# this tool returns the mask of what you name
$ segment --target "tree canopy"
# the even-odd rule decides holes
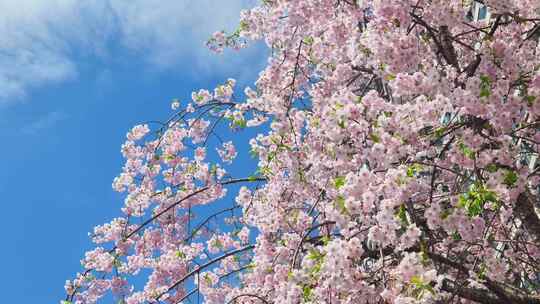
[[[155,128],[144,124],[133,127],[121,149],[126,162],[112,187],[126,195],[121,217],[95,228],[92,237],[96,247],[84,255],[82,272],[65,286],[67,294],[64,303],[95,303],[102,297],[113,297],[121,303],[187,303],[200,300],[209,303],[540,303],[540,237],[539,196],[540,170],[537,159],[540,136],[540,48],[540,0],[501,1],[422,0],[262,0],[258,6],[242,12],[237,32],[216,32],[207,43],[217,53],[226,48],[244,48],[254,41],[264,41],[272,53],[254,86],[245,88],[243,98],[235,97],[236,81],[231,78],[214,89],[194,91],[191,102],[173,101],[174,116]],[[249,151],[258,163],[258,171],[232,176],[237,150]],[[232,140],[248,129],[259,130],[246,144],[236,147]],[[480,20],[470,11],[477,5],[486,5],[490,16]],[[232,189],[238,192],[228,205],[218,203]],[[136,288],[135,280],[144,281],[144,287]],[[219,160],[206,155],[216,150]]]

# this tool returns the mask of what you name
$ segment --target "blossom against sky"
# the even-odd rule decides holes
[[[86,235],[94,226],[115,216],[123,199],[112,191],[110,184],[122,165],[120,147],[126,133],[133,125],[148,119],[166,119],[170,114],[170,103],[173,98],[189,100],[193,90],[214,86],[230,77],[238,78],[240,85],[254,81],[263,64],[264,50],[256,46],[241,51],[217,56],[204,47],[204,42],[216,30],[235,28],[239,12],[249,1],[229,1],[205,0],[200,1],[146,0],[123,1],[105,0],[87,2],[71,0],[23,0],[17,1],[5,0],[0,2],[0,136],[3,148],[0,153],[0,195],[4,204],[4,219],[0,224],[6,241],[0,256],[4,263],[2,284],[6,302],[29,303],[54,303],[64,295],[63,284],[80,266],[81,253],[90,247]]]

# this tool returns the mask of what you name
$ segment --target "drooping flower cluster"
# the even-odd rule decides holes
[[[233,100],[236,82],[230,79],[213,90],[194,91],[192,99],[171,118],[153,134],[146,125],[133,128],[121,150],[127,162],[113,184],[114,190],[126,193],[123,217],[94,229],[93,240],[100,246],[86,254],[83,264],[85,271],[66,284],[68,303],[94,303],[109,291],[124,303],[178,303],[197,298],[212,303],[540,303],[540,232],[538,151],[540,119],[540,1],[483,1],[490,11],[490,19],[478,20],[467,18],[474,1],[448,0],[290,0],[266,1],[242,13],[239,29],[231,35],[219,31],[209,41],[210,48],[243,47],[248,40],[264,39],[272,53],[254,88],[245,88],[245,101]],[[236,154],[249,151],[258,162],[258,171],[234,178],[223,167],[234,167]],[[231,139],[239,130],[261,126],[261,133],[240,146],[241,137]],[[137,288],[130,278],[148,272],[145,285]],[[241,184],[236,199],[224,199],[229,188]]]

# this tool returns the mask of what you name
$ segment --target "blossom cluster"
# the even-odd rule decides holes
[[[537,162],[540,139],[540,50],[538,43],[540,2],[536,1],[482,1],[491,10],[491,19],[468,21],[472,1],[450,0],[292,0],[288,1],[262,1],[259,6],[242,12],[239,29],[231,34],[217,32],[208,43],[212,50],[243,47],[247,41],[263,40],[272,51],[253,88],[245,88],[243,100],[235,100],[236,81],[230,79],[213,90],[196,90],[188,104],[173,103],[174,117],[151,132],[149,125],[134,126],[121,150],[126,162],[112,187],[125,195],[123,217],[95,228],[92,236],[97,248],[88,252],[82,262],[85,271],[66,284],[67,303],[94,303],[109,291],[126,304],[177,303],[198,297],[209,303],[539,303],[540,213],[538,209],[540,172]],[[235,168],[237,154],[249,152],[257,160],[258,170],[235,178],[224,168]],[[242,145],[238,131],[253,127],[260,132]],[[147,273],[142,289],[131,285],[133,277]],[[233,188],[237,197],[225,199]]]

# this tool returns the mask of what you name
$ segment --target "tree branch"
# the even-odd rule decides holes
[[[531,198],[531,194],[527,192],[522,192],[518,197],[515,208],[515,212],[522,222],[527,231],[530,233],[533,238],[535,243],[540,243],[540,220],[538,216],[535,211],[534,204]]]

